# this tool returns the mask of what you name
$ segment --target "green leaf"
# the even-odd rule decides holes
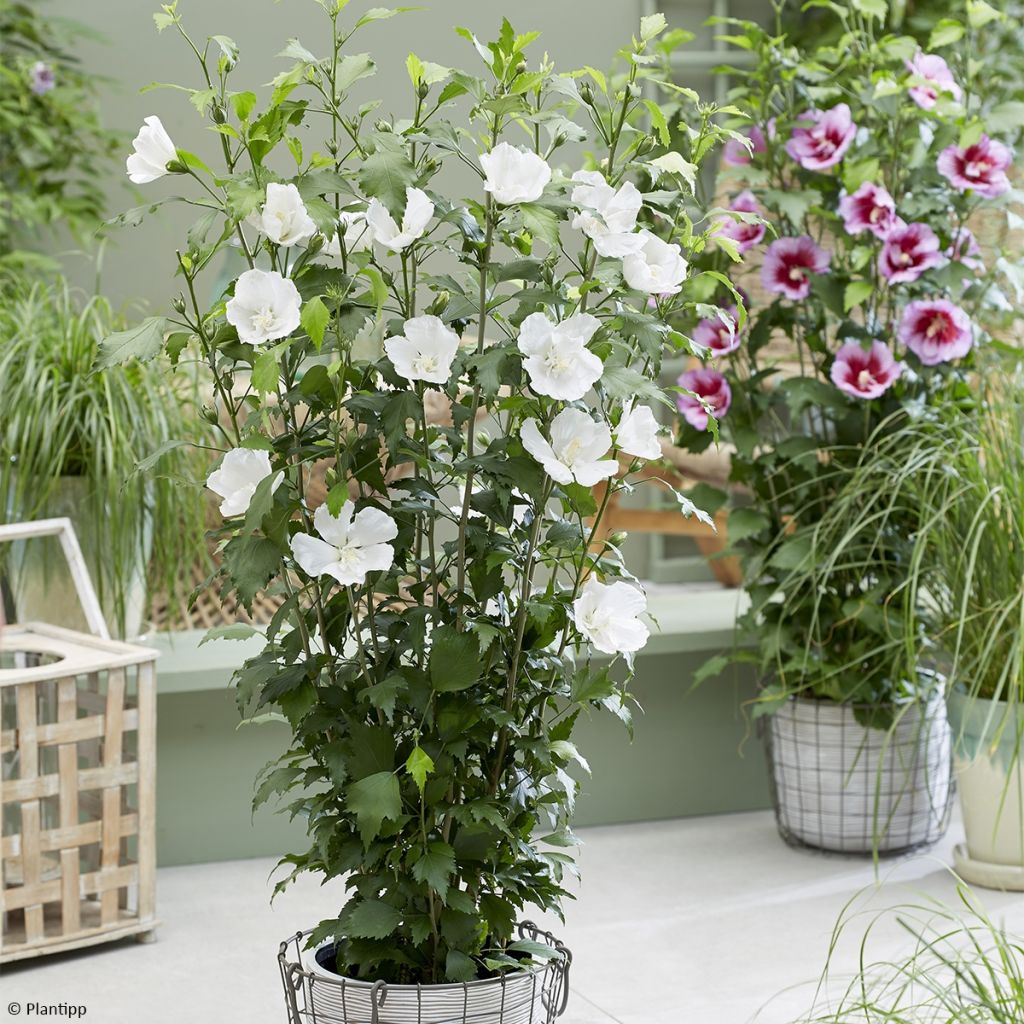
[[[388,938],[401,923],[402,916],[399,910],[379,899],[358,901],[351,909],[346,911],[343,917],[345,929],[348,935],[355,938],[382,939]]]
[[[847,285],[844,291],[843,302],[843,306],[844,312],[848,312],[855,307],[870,298],[874,291],[874,287],[871,281],[853,281]]]
[[[244,91],[230,94],[230,100],[236,116],[238,120],[243,122],[247,120],[257,101],[255,93],[248,91]]]
[[[520,206],[524,226],[533,236],[541,239],[553,248],[557,248],[559,244],[559,230],[558,219],[555,213],[551,210],[533,203],[527,203]]]
[[[770,525],[770,521],[767,515],[753,508],[741,507],[732,510],[728,518],[727,535],[730,543],[735,543],[759,533]]]
[[[208,642],[219,640],[228,640],[243,641],[257,635],[262,635],[261,631],[253,626],[241,622],[212,628],[207,630],[199,644],[201,646]]]
[[[1006,16],[983,0],[967,0],[967,12],[969,24],[975,28],[982,27],[992,21],[1002,19]]]
[[[416,176],[415,168],[402,148],[393,142],[379,144],[375,152],[369,155],[363,163],[358,175],[361,188],[369,196],[378,198],[395,215],[404,208],[406,201],[406,188],[414,183]]]
[[[647,42],[654,38],[667,28],[667,23],[665,14],[658,12],[653,14],[641,17],[640,26],[640,37],[643,42]]]
[[[279,354],[275,347],[261,352],[255,359],[251,376],[252,385],[258,392],[265,394],[276,391],[279,381]]]
[[[412,875],[417,881],[429,885],[444,901],[447,895],[450,880],[455,871],[455,852],[449,844],[439,841],[432,841],[426,851],[412,866]]]
[[[962,38],[965,32],[964,26],[958,21],[949,18],[945,18],[938,21],[932,29],[927,47],[932,50],[944,47],[957,42]]]
[[[985,117],[985,125],[987,130],[994,133],[1008,132],[1024,126],[1024,102],[1009,100],[996,105]]]
[[[653,130],[657,134],[662,145],[668,146],[671,140],[671,136],[666,117],[660,106],[655,100],[649,99],[643,101],[650,115]]]
[[[350,784],[346,789],[347,809],[356,815],[359,829],[364,845],[368,846],[378,834],[383,820],[397,820],[401,815],[401,799],[399,781],[391,771],[382,771],[358,780]]]
[[[410,754],[405,763],[406,770],[414,780],[422,795],[427,777],[434,769],[434,762],[424,750],[417,745]]]
[[[337,76],[337,86],[339,90],[344,91],[351,87],[356,82],[364,78],[372,76],[376,73],[376,63],[368,53],[362,53],[344,56],[338,63]]]
[[[650,165],[662,172],[679,176],[688,184],[691,190],[695,187],[697,166],[684,159],[681,154],[673,150],[650,161]]]
[[[265,588],[270,579],[277,573],[280,567],[281,555],[276,545],[265,537],[242,535],[233,538],[224,546],[224,557],[229,576],[246,609],[251,611],[253,601],[258,593]]]
[[[862,13],[884,23],[888,15],[889,7],[888,0],[852,0],[852,6]]]
[[[151,360],[160,353],[167,330],[167,318],[155,316],[147,318],[135,327],[108,335],[101,343],[97,366],[103,368],[137,359],[141,361]]]
[[[478,974],[477,965],[469,956],[455,949],[449,949],[446,958],[445,971],[446,979],[453,982],[469,982],[475,980]]]
[[[318,353],[322,346],[326,329],[330,321],[330,313],[320,296],[314,296],[305,303],[301,312],[300,323],[313,343]]]
[[[704,662],[695,672],[693,678],[693,685],[696,686],[711,678],[717,677],[728,667],[730,660],[728,656],[724,655],[715,655]]]
[[[437,692],[457,692],[474,685],[480,677],[481,661],[478,641],[472,633],[460,632],[450,625],[438,627],[433,633],[429,667],[432,686]]]
[[[370,9],[355,23],[355,28],[359,28],[366,24],[373,22],[390,18],[398,14],[421,10],[424,8],[417,6],[403,6],[395,8],[387,8],[379,7]]]

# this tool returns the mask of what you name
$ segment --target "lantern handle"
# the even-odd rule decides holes
[[[110,634],[76,535],[71,520],[65,517],[11,524],[0,525],[0,544],[49,536],[58,536],[87,623],[92,634],[109,641]]]

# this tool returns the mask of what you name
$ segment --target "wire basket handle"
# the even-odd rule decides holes
[[[0,544],[50,536],[58,536],[87,623],[92,633],[100,638],[110,640],[110,634],[76,535],[70,518],[63,517],[14,524],[0,525]]]

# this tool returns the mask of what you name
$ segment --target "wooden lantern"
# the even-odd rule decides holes
[[[155,924],[155,707],[156,701],[155,650],[111,639],[69,519],[0,526],[0,543],[49,536],[59,537],[91,634],[80,633],[42,623],[0,626],[0,797],[3,828],[0,850],[2,931],[0,963],[68,950],[126,937],[151,938]]]

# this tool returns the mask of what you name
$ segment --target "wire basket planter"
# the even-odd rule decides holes
[[[310,931],[300,932],[281,943],[278,958],[290,1024],[551,1024],[564,1013],[568,1002],[571,953],[557,938],[528,921],[518,925],[519,937],[548,945],[555,955],[543,965],[477,981],[431,985],[388,984],[382,981],[372,982],[342,977],[320,967],[313,951],[303,951]]]
[[[937,688],[928,698],[897,709],[892,728],[872,728],[862,722],[879,708],[796,697],[791,699],[763,724],[771,793],[779,833],[789,845],[837,853],[899,855],[933,844],[941,838],[948,827],[954,795],[951,736],[941,689]]]

